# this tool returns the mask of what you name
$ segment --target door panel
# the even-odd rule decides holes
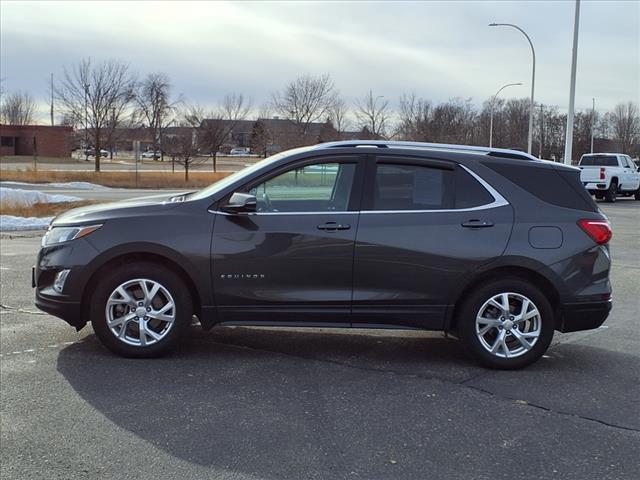
[[[376,323],[438,329],[443,327],[447,307],[453,301],[452,296],[455,287],[473,270],[499,256],[506,248],[513,222],[513,210],[503,199],[490,208],[441,208],[447,205],[460,204],[459,198],[448,198],[445,194],[433,210],[363,211],[359,223],[355,249],[352,321],[354,325]],[[408,205],[415,205],[418,200],[426,197],[431,203],[436,196],[422,192],[405,192],[397,194]],[[454,192],[455,184],[462,185],[455,170],[447,180],[447,174],[441,175],[447,191]],[[375,189],[387,189],[387,196],[391,190],[384,182],[376,182],[368,176],[367,182],[375,185],[367,194],[373,198],[378,194]],[[417,189],[427,185],[426,181],[409,182],[399,177],[395,189],[400,192],[402,183]],[[422,173],[415,178],[436,178],[436,175]],[[378,202],[385,205],[383,191]],[[377,201],[366,201],[366,205],[375,205]],[[468,181],[464,181],[465,188],[469,190]]]
[[[221,321],[237,322],[300,323],[312,324],[320,322],[348,325],[350,321],[354,243],[359,214],[354,205],[359,204],[362,175],[355,175],[363,169],[357,157],[333,160],[335,168],[326,175],[313,167],[289,171],[255,185],[248,185],[243,190],[257,194],[259,212],[247,214],[231,214],[217,213],[212,242],[212,269],[214,294]]]

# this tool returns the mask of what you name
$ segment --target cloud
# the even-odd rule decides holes
[[[62,75],[62,68],[90,56],[94,61],[120,57],[141,75],[161,70],[171,76],[176,91],[192,101],[212,105],[227,92],[237,91],[253,97],[255,105],[269,100],[270,94],[301,73],[331,73],[343,96],[350,102],[370,89],[394,102],[404,92],[413,92],[439,102],[453,97],[471,97],[478,105],[505,83],[521,82],[525,85],[512,89],[509,94],[527,98],[530,89],[531,55],[525,39],[514,29],[486,27],[492,21],[516,23],[525,28],[534,41],[537,56],[536,101],[567,108],[573,15],[573,2],[344,2],[225,3],[219,2],[51,2],[2,2],[0,9],[1,43],[1,72],[6,90],[28,89],[35,97],[45,99],[49,74]],[[640,99],[640,39],[637,26],[640,2],[590,2],[582,3],[576,107],[587,108],[596,96],[599,108],[609,109],[621,101]]]

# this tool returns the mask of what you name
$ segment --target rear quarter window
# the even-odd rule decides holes
[[[455,174],[455,209],[471,208],[489,204],[495,200],[491,194],[470,174],[461,167],[457,166]]]
[[[557,170],[551,166],[525,162],[519,163],[506,163],[482,162],[488,167],[518,186],[540,199],[548,203],[562,207],[580,210],[598,212],[597,206],[580,181],[579,171],[561,169]]]

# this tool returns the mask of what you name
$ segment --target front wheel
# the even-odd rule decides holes
[[[464,301],[457,315],[457,323],[460,337],[468,353],[485,366],[498,369],[517,369],[522,368],[538,360],[548,348],[552,340],[555,327],[555,321],[552,307],[546,297],[538,288],[523,280],[515,278],[495,281],[478,288]]]
[[[106,347],[117,354],[127,357],[147,358],[164,355],[175,347],[191,323],[193,308],[190,296],[181,278],[172,271],[152,263],[133,263],[121,267],[107,274],[100,280],[91,299],[90,316],[92,325],[97,336]]]
[[[635,191],[634,195],[634,199],[640,201],[640,185],[636,191]]]

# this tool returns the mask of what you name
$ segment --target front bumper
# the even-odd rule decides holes
[[[38,309],[62,319],[70,325],[79,330],[87,323],[83,319],[81,306],[80,302],[66,301],[56,297],[50,289],[36,290],[35,300],[35,304]]]
[[[562,306],[562,319],[560,324],[557,329],[564,333],[571,332],[594,329],[602,325],[607,318],[612,307],[612,299],[602,301],[582,303],[567,303]]]

